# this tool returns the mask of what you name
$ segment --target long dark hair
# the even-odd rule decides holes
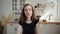
[[[24,10],[26,6],[31,6],[32,8],[32,14],[31,19],[32,21],[35,20],[36,16],[35,18],[35,13],[33,8],[32,5],[28,4],[25,4],[22,10],[21,16],[20,17],[20,21],[26,21],[27,17],[25,15]]]

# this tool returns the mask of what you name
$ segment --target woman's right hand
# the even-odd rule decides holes
[[[22,30],[22,25],[21,27],[20,23],[17,29],[17,34],[21,34]]]

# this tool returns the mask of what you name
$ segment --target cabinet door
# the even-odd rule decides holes
[[[60,24],[55,25],[57,24],[41,24],[40,27],[40,34],[60,34]]]
[[[7,26],[7,34],[16,34],[17,32],[17,30],[18,24],[10,23],[8,23]]]

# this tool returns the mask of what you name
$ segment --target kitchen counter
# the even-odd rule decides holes
[[[60,24],[60,22],[45,22],[48,24]]]
[[[56,21],[58,20],[54,21],[50,20],[52,21],[46,21],[43,23],[50,24],[60,24],[60,21]]]
[[[60,24],[60,20],[51,20],[46,22],[49,24]]]

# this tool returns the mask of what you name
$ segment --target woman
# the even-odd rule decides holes
[[[30,4],[25,4],[27,5],[24,5],[21,15],[19,22],[19,26],[17,32],[17,34],[21,34],[21,31],[22,33],[23,34],[38,34],[39,30],[38,32],[39,24],[39,23],[43,22],[42,21],[38,19],[36,19],[35,14],[33,8]],[[24,31],[22,31],[22,30],[23,30]]]

